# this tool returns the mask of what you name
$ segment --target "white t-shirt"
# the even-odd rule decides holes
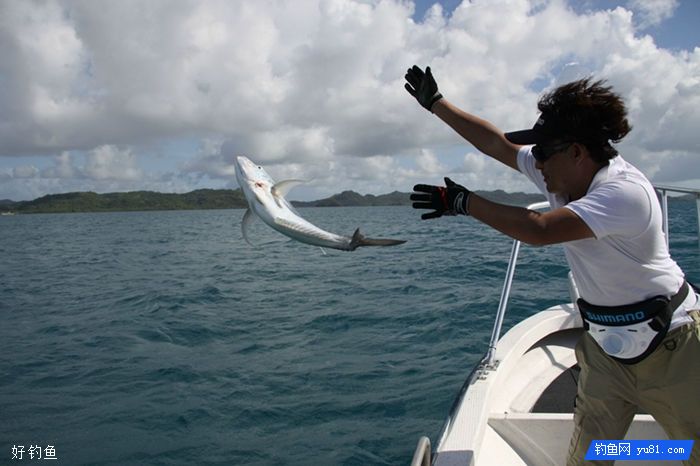
[[[605,306],[615,306],[635,303],[659,295],[671,296],[678,291],[684,280],[684,273],[670,256],[662,228],[662,213],[654,188],[644,175],[620,156],[615,157],[595,175],[586,194],[582,198],[568,203],[562,197],[548,192],[542,174],[535,166],[535,161],[531,153],[531,146],[526,146],[519,151],[517,160],[520,171],[536,184],[545,195],[553,209],[561,207],[568,208],[580,217],[596,235],[592,238],[563,243],[566,256],[581,297],[591,304]],[[685,303],[674,314],[672,328],[692,319],[684,311]],[[688,298],[693,298],[690,307],[695,304],[695,295],[691,291]]]

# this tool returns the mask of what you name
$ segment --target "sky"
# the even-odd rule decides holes
[[[309,181],[287,197],[302,200],[319,199],[347,189],[370,195],[410,190],[415,183],[440,183],[446,175],[471,189],[535,192],[524,176],[487,158],[422,107],[404,89],[404,74],[411,65],[431,66],[442,95],[463,109],[490,121],[506,132],[531,127],[537,117],[537,97],[560,84],[586,76],[606,79],[626,101],[633,130],[617,147],[623,157],[637,166],[655,183],[700,188],[700,2],[693,0],[449,0],[435,1],[379,0],[63,0],[0,0],[0,199],[30,200],[44,195],[76,191],[115,192],[142,190],[180,193],[202,188],[237,188],[232,161],[243,154],[264,167],[276,179],[303,179]]]

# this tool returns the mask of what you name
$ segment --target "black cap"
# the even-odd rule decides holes
[[[522,145],[539,144],[562,138],[567,132],[558,125],[557,119],[550,115],[543,113],[539,117],[534,126],[530,129],[505,133],[505,137],[512,143]]]

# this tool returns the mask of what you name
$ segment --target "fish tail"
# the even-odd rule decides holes
[[[402,244],[406,242],[405,240],[388,239],[374,238],[367,238],[361,234],[359,228],[355,230],[349,245],[348,250],[353,251],[358,247],[365,246],[392,246]]]

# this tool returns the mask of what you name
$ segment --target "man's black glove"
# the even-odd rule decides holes
[[[432,112],[432,105],[443,97],[438,91],[437,85],[432,75],[430,67],[427,67],[424,73],[418,66],[414,65],[412,68],[408,69],[405,78],[407,82],[404,87],[411,95],[417,99],[420,104],[428,110]]]
[[[413,208],[418,209],[431,209],[435,211],[426,213],[420,217],[424,220],[441,217],[443,215],[469,215],[468,204],[471,192],[466,188],[453,182],[450,178],[444,177],[446,187],[442,187],[422,184],[415,185],[413,189],[416,193],[411,194],[410,199],[414,201],[419,201],[412,204]]]

